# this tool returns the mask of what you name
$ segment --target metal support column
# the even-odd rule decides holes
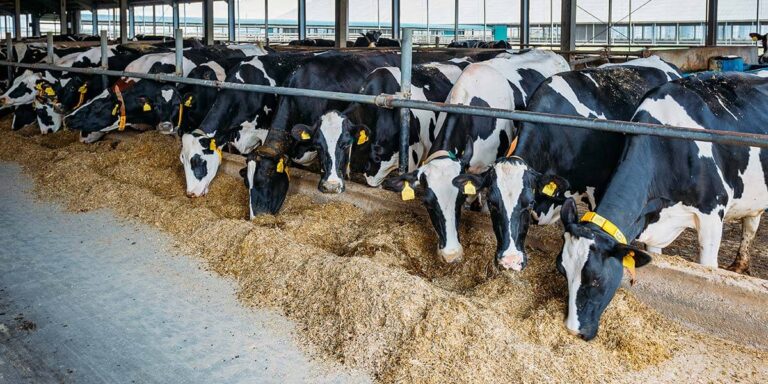
[[[92,34],[95,36],[99,35],[98,24],[98,9],[94,6],[91,10],[91,12]]]
[[[459,0],[455,0],[455,4],[454,23],[454,41],[458,42],[459,16]]]
[[[400,39],[400,31],[401,27],[400,18],[400,10],[401,12],[400,4],[400,0],[392,0],[392,39]]]
[[[236,16],[235,12],[236,0],[228,0],[228,10],[227,14],[228,18],[228,37],[229,41],[233,42],[237,41],[236,28]]]
[[[609,47],[613,44],[612,34],[613,26],[612,10],[613,0],[608,0],[608,22],[607,39],[607,43]],[[679,28],[677,28],[676,31],[676,35],[679,36]]]
[[[403,30],[403,35],[401,51],[401,85],[400,96],[405,99],[410,99],[411,95],[411,81],[412,59],[412,29],[407,28]],[[408,172],[410,153],[409,143],[410,137],[410,109],[406,108],[400,108],[400,139],[399,162],[399,170],[401,174]]]
[[[68,28],[66,4],[66,0],[60,0],[59,22],[60,26],[60,34],[64,35],[69,33]]]
[[[157,34],[156,12],[156,6],[153,5],[152,8],[152,35],[156,36]]]
[[[570,53],[574,51],[576,47],[575,41],[576,31],[576,18],[577,0],[562,0],[561,15],[561,39],[560,50],[566,53],[565,55],[566,59],[570,61]]]
[[[306,0],[298,0],[298,39],[303,40],[307,38],[306,32],[307,28],[306,19]]]
[[[707,0],[706,19],[707,24],[706,33],[706,39],[705,46],[717,46],[718,16],[717,12],[718,8],[718,0]]]
[[[128,7],[128,0],[119,0],[119,21],[120,39],[120,43],[124,44],[128,42],[128,17],[127,13]]]
[[[202,0],[203,12],[203,27],[204,45],[214,45],[214,35],[213,4],[213,0]]]
[[[335,46],[338,48],[343,48],[347,46],[349,15],[349,0],[335,0]]]
[[[73,34],[80,34],[81,30],[80,26],[81,22],[81,11],[79,10],[75,10],[71,15],[71,30]]]
[[[46,35],[46,62],[50,64],[54,64],[54,53],[53,32],[48,31]]]
[[[530,0],[520,0],[521,7],[519,32],[520,42],[520,49],[526,48],[530,43]],[[553,31],[550,31],[551,34]]]
[[[20,0],[15,0],[14,7],[14,36],[17,40],[21,38],[21,11]]]
[[[269,46],[269,0],[264,0],[265,10],[265,17],[264,21],[265,29],[265,45]]]
[[[182,29],[178,28],[174,30],[175,48],[175,75],[182,77],[184,72],[183,69],[183,34]]]
[[[6,32],[6,54],[8,62],[13,62],[14,60],[13,47],[12,36],[10,32]],[[8,83],[9,85],[13,82],[14,78],[14,72],[13,67],[7,65],[7,71]]]
[[[108,39],[106,30],[102,30],[100,33],[101,62],[101,68],[105,70],[108,69]],[[108,78],[106,75],[102,75],[102,80],[103,88],[107,90],[108,84]]]
[[[173,30],[175,31],[180,28],[180,18],[179,5],[178,1],[174,1],[172,4],[172,18]]]
[[[40,16],[32,15],[31,20],[31,26],[32,30],[31,35],[36,36],[41,36],[40,25]]]
[[[129,23],[128,30],[128,35],[130,39],[131,39],[135,38],[136,32],[135,25],[136,27],[135,18],[136,8],[134,7],[130,7],[129,11],[128,25]]]

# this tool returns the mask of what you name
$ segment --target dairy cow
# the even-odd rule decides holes
[[[368,31],[365,33],[361,33],[361,37],[359,37],[355,40],[354,47],[400,47],[399,41],[393,39],[385,38],[381,37],[382,33],[381,31]]]
[[[648,264],[651,256],[630,244],[635,240],[657,251],[668,245],[686,228],[697,229],[700,250],[699,262],[715,269],[718,265],[718,254],[725,220],[742,220],[743,236],[737,259],[731,267],[737,271],[748,268],[749,246],[757,229],[761,215],[768,206],[768,153],[765,149],[638,135],[627,139],[626,149],[602,199],[595,209],[579,217],[574,200],[568,199],[560,214],[565,229],[563,250],[557,259],[557,266],[568,282],[568,307],[567,328],[587,340],[594,338],[598,330],[599,319],[618,288],[625,267],[633,276],[635,268]],[[768,80],[757,76],[733,73],[698,74],[660,86],[645,97],[632,120],[636,122],[674,125],[700,129],[762,134],[768,133]]]
[[[230,89],[219,91],[213,104],[197,130],[184,132],[180,159],[185,173],[187,197],[200,197],[207,193],[211,183],[217,172],[220,161],[217,151],[210,151],[212,141],[216,148],[225,145],[232,147],[242,154],[248,154],[257,146],[263,143],[268,131],[268,127],[277,103],[277,96],[269,93],[255,93]],[[268,85],[273,86],[282,85],[286,78],[303,62],[314,55],[310,53],[299,53],[285,52],[253,57],[240,63],[227,77],[226,81],[235,83]]]
[[[417,170],[385,181],[384,187],[401,193],[404,199],[413,199],[417,187],[422,194],[422,199],[438,237],[438,253],[444,261],[452,263],[460,261],[463,255],[463,249],[459,241],[458,228],[461,210],[465,196],[453,183],[453,179],[463,173],[477,174],[486,171],[508,148],[514,133],[513,121],[478,116],[447,114],[441,113],[437,123],[441,129],[427,157]],[[447,100],[448,103],[516,110],[525,109],[529,99],[535,90],[546,78],[569,69],[567,62],[561,57],[551,52],[533,50],[523,53],[472,64],[466,68],[452,89]]]
[[[558,221],[560,208],[566,197],[581,199],[593,209],[602,196],[624,148],[625,135],[616,133],[547,124],[523,122],[507,156],[499,158],[486,173],[462,175],[454,179],[454,185],[463,191],[468,185],[470,192],[486,190],[487,201],[497,239],[496,264],[504,268],[521,271],[527,263],[525,240],[529,224],[547,225]],[[599,68],[567,72],[555,75],[544,81],[531,98],[527,111],[613,120],[629,121],[646,92],[659,85],[680,77],[678,69],[654,56],[630,61],[620,65],[605,65]]]
[[[345,189],[344,179],[348,174],[352,161],[351,156],[353,146],[364,146],[363,159],[368,159],[365,169],[366,178],[371,185],[378,186],[387,174],[398,167],[400,119],[398,109],[384,109],[368,104],[353,103],[343,111],[334,110],[326,113],[312,125],[298,125],[294,130],[294,140],[309,144],[317,153],[323,171],[318,188],[323,192],[340,193]],[[430,101],[443,102],[464,68],[470,63],[469,57],[440,63],[431,63],[412,66],[412,99]],[[410,131],[409,164],[414,168],[430,148],[437,133],[436,128],[437,113],[431,111],[410,110]],[[368,75],[360,91],[366,95],[394,94],[400,91],[400,68],[393,66],[378,68]]]

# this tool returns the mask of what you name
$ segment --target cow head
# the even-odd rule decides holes
[[[249,192],[249,211],[251,219],[260,214],[277,214],[282,206],[287,195],[289,184],[288,156],[285,155],[287,147],[290,143],[286,132],[271,129],[264,144],[256,148],[247,158],[247,166],[240,173]]]
[[[395,113],[387,113],[379,113],[375,129],[370,147],[369,157],[365,167],[364,175],[368,185],[376,187],[382,184],[382,183],[389,174],[397,169],[399,164],[399,137],[396,130],[391,129],[399,125],[399,120]]]
[[[90,82],[79,75],[67,75],[54,85],[56,93],[56,98],[47,98],[47,103],[52,105],[54,112],[61,114],[65,114],[80,107],[85,103],[87,95],[91,86]]]
[[[332,111],[325,114],[312,126],[300,124],[293,127],[292,132],[293,139],[299,143],[308,144],[317,151],[321,163],[322,175],[318,187],[321,192],[328,193],[342,193],[345,189],[344,178],[349,176],[349,169],[351,158],[351,152],[355,144],[362,145],[366,143],[371,132],[366,126],[352,124],[347,117],[337,111]]]
[[[563,248],[556,262],[558,271],[566,277],[568,286],[568,310],[566,326],[571,333],[578,335],[585,340],[591,340],[596,336],[601,315],[613,297],[620,284],[625,266],[634,273],[634,267],[641,267],[651,262],[651,257],[646,253],[636,248],[622,244],[592,223],[578,223],[578,214],[575,201],[570,198],[565,201],[561,211],[561,219],[565,229]]]
[[[532,219],[539,224],[551,224],[556,218],[556,208],[563,203],[568,185],[567,181],[559,176],[549,175],[542,175],[532,169],[519,157],[500,158],[489,171],[481,174],[463,174],[453,179],[453,183],[463,194],[474,195],[485,189],[487,190],[487,201],[497,241],[496,264],[506,269],[521,271],[527,264],[527,255],[525,251],[525,241],[528,229]]]
[[[37,84],[42,80],[42,74],[38,72],[34,72],[30,70],[25,70],[22,74],[15,78],[12,84],[8,90],[0,96],[0,107],[4,108],[17,106],[27,104],[31,104],[35,99],[38,93]]]
[[[378,43],[380,36],[381,38],[382,32],[380,31],[368,31],[364,34],[360,33],[367,41],[368,43],[368,47],[376,47],[377,41]]]
[[[442,151],[434,153],[418,170],[396,177],[387,179],[383,184],[384,188],[390,190],[401,193],[403,200],[414,199],[416,187],[419,191],[424,205],[427,210],[439,240],[438,253],[447,263],[455,263],[461,261],[463,254],[463,249],[459,241],[458,228],[462,206],[465,200],[465,196],[452,182],[466,167],[453,154]]]
[[[186,184],[186,193],[188,197],[201,197],[207,194],[211,182],[215,176],[222,161],[222,154],[219,144],[213,136],[198,130],[182,135],[182,149],[180,155],[180,161],[184,169]]]

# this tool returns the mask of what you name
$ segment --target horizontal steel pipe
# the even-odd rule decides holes
[[[679,139],[693,140],[733,145],[741,145],[768,148],[768,135],[709,130],[663,125],[597,119],[523,111],[517,111],[501,109],[401,99],[396,95],[367,95],[294,88],[279,87],[251,84],[243,84],[178,77],[173,75],[124,72],[97,68],[78,68],[62,67],[46,64],[30,64],[0,61],[0,66],[5,65],[25,68],[121,77],[132,77],[164,82],[180,83],[253,92],[270,93],[287,96],[311,97],[376,105],[387,108],[405,108],[490,117],[528,122],[560,125],[630,134],[640,134]]]

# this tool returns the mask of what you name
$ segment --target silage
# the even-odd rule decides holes
[[[36,178],[38,196],[65,201],[73,211],[109,208],[123,216],[138,219],[173,234],[182,246],[206,259],[213,270],[238,280],[241,298],[245,303],[276,308],[299,323],[299,336],[314,345],[319,351],[349,366],[365,370],[382,382],[604,382],[641,370],[651,373],[685,347],[702,341],[636,300],[632,295],[621,289],[603,317],[599,337],[587,344],[568,334],[563,326],[566,292],[564,279],[556,273],[553,260],[560,236],[557,227],[533,228],[530,236],[543,246],[530,249],[530,265],[523,273],[497,272],[490,262],[495,240],[491,232],[465,224],[460,233],[467,252],[463,263],[448,266],[435,257],[435,238],[423,216],[399,212],[366,212],[346,203],[317,204],[308,196],[290,196],[281,215],[260,217],[251,222],[242,219],[247,215],[247,195],[240,180],[220,173],[207,197],[193,200],[184,197],[183,173],[178,162],[178,143],[174,138],[151,133],[89,145],[80,144],[71,132],[26,138],[3,130],[6,144],[0,148],[0,158],[21,162]],[[727,342],[707,340],[709,347],[730,351]]]

